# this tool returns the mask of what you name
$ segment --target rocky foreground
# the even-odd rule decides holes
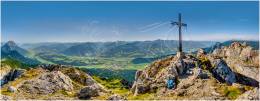
[[[175,56],[171,56],[154,62],[148,66],[143,70],[136,72],[135,80],[131,89],[118,89],[112,88],[113,92],[105,87],[102,87],[109,82],[113,82],[108,87],[115,85],[117,82],[110,81],[104,82],[100,79],[95,80],[85,72],[77,68],[59,65],[41,65],[27,70],[14,68],[7,65],[1,65],[1,99],[10,99],[14,100],[21,99],[46,99],[51,100],[56,99],[63,100],[61,99],[72,100],[85,99],[89,100],[94,99],[121,100],[141,99],[144,100],[180,100],[184,99],[195,100],[227,100],[225,99],[239,100],[243,99],[250,100],[259,100],[259,50],[254,50],[248,45],[236,42],[229,45],[231,46],[220,47],[216,49],[211,53],[205,53],[203,49],[198,50],[197,55],[180,53]],[[123,81],[123,84],[129,85],[127,82]],[[170,79],[172,82],[168,83]]]
[[[144,70],[136,72],[135,81],[131,91],[136,96],[148,93],[152,93],[154,95],[145,99],[162,99],[166,100],[173,99],[191,99],[195,100],[197,99],[212,100],[239,99],[246,99],[255,100],[259,99],[259,50],[253,50],[250,46],[236,42],[234,42],[229,46],[220,48],[215,50],[212,54],[207,54],[201,49],[198,51],[197,56],[191,55],[184,55],[183,53],[179,53],[175,56],[173,56],[160,60],[154,62]],[[177,87],[171,88],[167,87],[169,77],[175,78],[173,84]]]
[[[26,71],[13,80],[9,81],[8,83],[3,85],[1,89],[2,97],[2,99],[92,99],[98,96],[103,95],[107,93],[107,90],[101,85],[96,82],[91,76],[80,70],[72,67],[68,67],[59,65],[43,65]],[[10,74],[2,78],[10,78]]]

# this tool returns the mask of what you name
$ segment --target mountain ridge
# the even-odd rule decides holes
[[[16,44],[14,41],[8,41],[8,42],[4,44],[1,48],[1,59],[9,58],[17,60],[23,62],[21,63],[29,64],[33,64],[33,65],[41,63],[38,60],[32,59],[28,57],[25,56],[30,53],[26,50],[22,48],[21,48],[17,45]]]

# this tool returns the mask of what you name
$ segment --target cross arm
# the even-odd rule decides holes
[[[183,23],[181,25],[185,27],[187,27],[187,24]]]
[[[178,25],[179,27],[179,22],[174,22],[172,21],[171,23],[173,26]],[[183,23],[181,23],[181,26],[187,27],[187,24]]]
[[[178,22],[173,22],[172,20],[171,24],[174,25],[178,25]]]

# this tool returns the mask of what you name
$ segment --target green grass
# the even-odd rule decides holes
[[[93,80],[94,79],[99,83],[109,90],[110,90],[114,93],[122,96],[127,96],[127,99],[130,100],[147,100],[152,99],[154,98],[154,94],[152,93],[138,94],[140,95],[134,96],[133,95],[130,91],[129,89],[123,88],[125,87],[121,84],[120,79],[104,79],[106,80],[99,78],[101,77],[95,76],[93,76]]]
[[[124,87],[120,81],[120,79],[111,79],[113,78],[109,79],[103,79],[103,81],[100,77],[96,76],[92,76],[93,78],[94,79],[98,82],[104,86],[109,89],[121,88],[125,88]]]
[[[1,65],[9,65],[11,68],[18,68],[22,66],[22,63],[16,60],[12,59],[3,59],[5,60],[1,60]],[[0,66],[2,67],[4,66]]]
[[[135,64],[130,63],[128,64],[121,64],[123,63],[119,64],[119,65],[123,66],[119,68],[116,69],[121,69],[136,70],[141,70],[145,68],[148,64],[149,63]],[[81,66],[75,66],[81,68],[87,68],[85,69],[92,68],[112,68],[112,69],[114,68],[110,65],[112,64],[104,64],[100,65],[95,65]]]
[[[34,65],[30,65],[22,63],[19,61],[14,59],[8,58],[4,59],[1,59],[1,67],[4,67],[4,65],[7,65],[14,69],[18,69],[19,68],[23,69],[27,69],[31,67],[34,67]]]
[[[145,69],[146,66],[150,64],[148,63],[144,63],[140,64],[129,64],[127,68],[130,69],[136,70],[140,70]]]
[[[241,96],[241,91],[237,88],[230,88],[228,89],[227,89],[223,92],[225,92],[225,96],[226,94],[228,98],[231,99],[236,99],[240,94]]]
[[[102,57],[85,57],[73,56],[69,56],[58,54],[39,54],[33,56],[42,62],[42,63],[51,64],[55,63],[56,64],[67,64],[75,66],[82,68],[105,68],[130,69],[142,69],[149,63],[137,64],[133,64],[131,61],[135,58],[123,57],[112,57],[108,58]],[[74,63],[76,62],[81,62],[79,63]]]
[[[242,89],[239,88],[234,86],[222,86],[224,87],[220,87],[221,92],[224,96],[228,97],[228,99],[234,100],[235,99],[240,95],[243,93]]]
[[[100,77],[96,76],[92,76],[94,80],[95,80],[106,88],[110,90],[114,93],[121,95],[127,94],[129,91],[129,89],[126,89],[122,83],[121,82],[120,83],[121,79],[114,79],[116,78],[112,79],[113,78],[107,79],[101,79]]]

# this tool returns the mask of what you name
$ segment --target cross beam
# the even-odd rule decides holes
[[[178,22],[173,22],[172,20],[171,24],[174,26],[178,26],[179,28],[179,50],[177,51],[182,52],[182,34],[181,29],[182,31],[182,26],[185,27],[187,27],[187,24],[183,23],[182,24],[181,17],[181,13],[179,13],[179,15]]]

